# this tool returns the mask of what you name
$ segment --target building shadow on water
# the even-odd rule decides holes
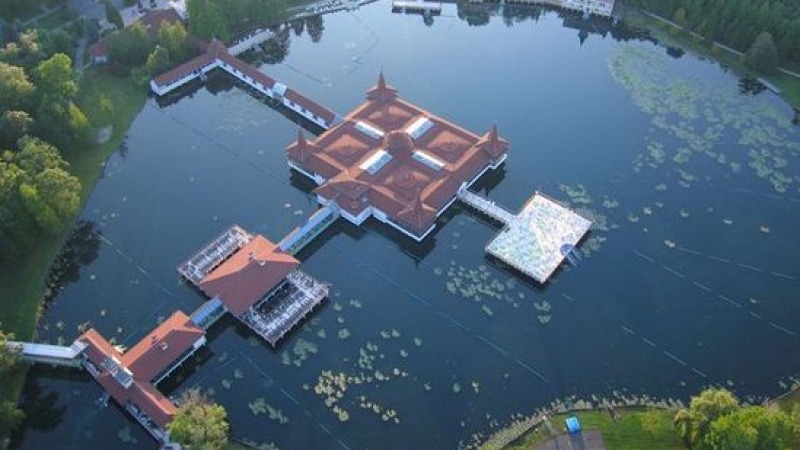
[[[185,98],[191,98],[199,91],[204,88],[212,95],[229,92],[236,88],[240,89],[246,92],[252,97],[282,115],[287,119],[315,136],[320,134],[325,130],[317,124],[310,121],[296,112],[286,107],[278,101],[267,97],[256,91],[244,83],[218,69],[214,69],[209,73],[204,81],[197,79],[193,80],[163,96],[154,96],[155,102],[161,109],[176,104]]]

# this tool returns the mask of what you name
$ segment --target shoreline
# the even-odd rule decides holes
[[[741,59],[744,54],[721,43],[708,40],[697,33],[687,30],[674,22],[643,9],[631,8],[625,12],[623,21],[630,25],[642,28],[650,32],[656,40],[663,45],[674,46],[698,56],[709,58],[720,65],[728,68],[737,75],[751,77],[759,80],[766,80],[768,84],[763,83],[765,87],[776,95],[796,112],[800,111],[800,75],[784,67],[777,67],[776,73],[766,74],[753,71],[745,67]],[[776,92],[773,88],[777,88],[781,92]]]

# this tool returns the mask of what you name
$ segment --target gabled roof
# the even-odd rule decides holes
[[[135,378],[147,381],[153,381],[153,378],[165,369],[205,334],[204,330],[193,323],[189,317],[181,311],[176,311],[135,345],[123,354],[121,361],[133,374]]]
[[[155,424],[163,429],[176,413],[176,407],[169,399],[155,388],[147,377],[153,377],[141,369],[132,369],[126,366],[126,361],[133,361],[135,365],[138,358],[134,354],[120,353],[98,332],[93,328],[88,330],[79,337],[78,341],[86,344],[85,356],[101,371],[95,378],[104,390],[121,405],[130,402],[145,412]],[[107,359],[113,359],[117,361],[119,370],[127,369],[132,372],[132,381],[126,388],[105,367]],[[184,313],[177,311],[171,318],[167,320],[164,324],[183,323]],[[174,358],[165,363],[163,356],[159,358],[158,366],[163,365],[162,370],[171,364]],[[153,361],[153,357],[144,355],[140,349],[133,352],[146,360]],[[149,341],[147,337],[134,346],[132,350]],[[205,333],[199,328],[200,335],[196,339]]]
[[[299,266],[299,261],[262,236],[258,235],[235,253],[227,260],[214,269],[199,282],[199,286],[209,297],[218,297],[232,314],[238,317],[245,312],[284,280],[288,274]]]
[[[93,58],[102,57],[107,57],[108,55],[107,45],[104,39],[100,39],[88,48],[89,53]]]

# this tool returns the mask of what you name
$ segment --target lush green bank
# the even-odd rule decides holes
[[[81,182],[81,205],[85,204],[98,178],[105,160],[121,143],[130,124],[144,105],[146,98],[145,91],[134,86],[130,79],[113,76],[101,70],[93,70],[86,73],[81,80],[79,103],[95,127],[113,126],[110,138],[103,143],[75,152],[67,152],[64,157],[70,164],[70,170]],[[31,232],[20,236],[24,241],[19,247],[29,249],[14,261],[6,263],[0,269],[0,298],[4,299],[0,304],[0,321],[5,331],[13,332],[17,339],[32,339],[38,314],[46,287],[45,282],[49,269],[70,231],[70,227],[66,227],[58,234],[48,234],[38,232],[31,226]],[[10,379],[5,393],[9,399],[17,399],[24,383],[25,372],[21,371]],[[103,96],[113,103],[113,112],[101,107],[99,100]]]
[[[656,39],[666,45],[682,48],[692,52],[718,61],[731,69],[735,72],[765,79],[780,89],[783,98],[796,109],[800,109],[800,78],[777,71],[769,74],[755,73],[746,67],[742,56],[717,46],[712,42],[649,16],[633,8],[625,12],[625,22],[651,31]]]
[[[70,164],[70,170],[81,182],[81,203],[85,202],[92,190],[102,167],[103,162],[120,144],[130,124],[144,105],[146,94],[142,89],[135,87],[129,78],[116,77],[101,70],[87,72],[81,80],[79,102],[96,128],[112,124],[113,129],[110,139],[100,144],[78,151],[66,152],[65,158]],[[45,287],[44,282],[49,268],[71,228],[66,226],[62,232],[55,234],[47,234],[36,231],[19,236],[26,241],[19,246],[28,250],[14,261],[6,263],[0,271],[0,298],[7,299],[0,306],[0,322],[5,330],[14,333],[18,339],[28,339],[32,337],[39,307]],[[103,110],[98,103],[102,95],[112,101],[114,111]]]

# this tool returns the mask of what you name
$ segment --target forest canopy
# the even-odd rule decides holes
[[[769,33],[773,39],[781,63],[795,65],[800,64],[800,3],[796,0],[627,0],[628,4],[642,7],[649,11],[667,18],[711,40],[722,43],[742,52],[746,52],[754,43],[759,35],[765,32]]]

